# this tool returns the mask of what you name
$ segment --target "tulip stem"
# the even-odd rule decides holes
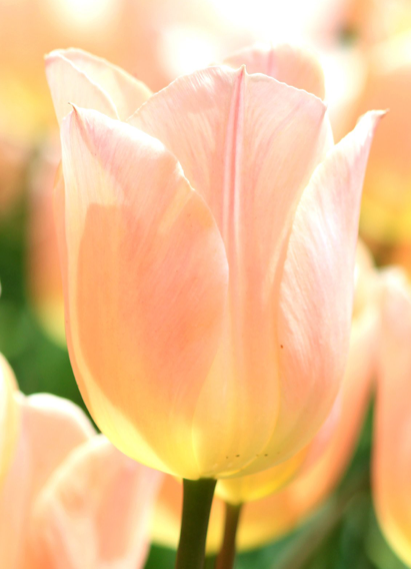
[[[232,505],[226,502],[225,511],[225,524],[223,544],[218,556],[215,569],[232,569],[234,566],[236,551],[236,535],[239,524],[242,507],[242,504],[236,505]]]
[[[208,479],[190,480],[184,479],[183,484],[184,491],[183,498],[183,510],[179,546],[178,548],[175,569],[203,569],[205,558],[205,549],[207,532],[211,508],[216,482],[214,479]]]

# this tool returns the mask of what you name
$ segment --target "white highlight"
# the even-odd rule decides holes
[[[177,76],[189,73],[205,67],[218,59],[216,49],[215,43],[212,38],[201,30],[193,27],[185,27],[177,26],[167,30],[162,37],[161,54],[166,67],[170,72],[172,76]]]
[[[77,29],[82,28],[90,30],[109,24],[113,17],[117,15],[121,6],[121,0],[49,0],[50,6],[54,11],[59,20],[67,27]]]

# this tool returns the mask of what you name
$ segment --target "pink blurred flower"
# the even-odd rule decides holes
[[[411,406],[410,402],[411,350],[411,288],[404,273],[390,269],[386,274],[382,305],[381,343],[375,414],[375,430],[373,460],[373,491],[376,514],[382,530],[392,548],[408,567],[411,563],[411,507],[409,474],[411,465]]]
[[[84,568],[117,567],[120,562],[124,568],[136,569],[143,566],[147,547],[148,519],[160,480],[160,474],[134,462],[117,451],[102,435],[96,435],[91,423],[80,409],[70,402],[51,395],[39,394],[26,397],[18,393],[15,399],[20,415],[18,439],[0,491],[0,565],[8,569],[61,568]],[[4,436],[9,438],[13,435],[14,427],[7,420]],[[1,373],[12,373],[5,360],[0,359]],[[4,416],[0,416],[0,420],[4,425]]]

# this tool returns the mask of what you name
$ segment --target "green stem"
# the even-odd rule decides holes
[[[205,547],[209,518],[216,482],[214,479],[200,479],[195,481],[184,479],[183,484],[184,492],[182,522],[175,569],[203,569],[205,557]]]
[[[215,569],[232,569],[234,566],[236,551],[236,536],[242,508],[242,504],[238,505],[233,505],[226,503],[225,516],[225,524],[223,544],[218,556]]]

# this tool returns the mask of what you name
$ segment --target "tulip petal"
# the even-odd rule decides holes
[[[54,470],[68,455],[75,447],[87,440],[95,432],[90,422],[81,410],[69,401],[48,394],[39,394],[25,398],[21,395],[19,402],[21,422],[18,446],[11,466],[0,494],[0,566],[15,569],[25,566],[27,551],[27,534],[30,524],[32,504]]]
[[[74,451],[55,473],[40,495],[35,506],[30,536],[31,554],[31,567],[45,569],[65,568],[70,569],[90,569],[128,567],[136,569],[142,568],[147,552],[148,518],[162,477],[160,473],[138,464],[121,453],[101,435],[95,437]]]
[[[190,426],[197,397],[213,360],[219,343],[227,289],[228,269],[223,243],[211,213],[199,195],[190,187],[173,155],[158,141],[130,126],[110,119],[94,111],[76,110],[66,119],[62,128],[63,171],[66,191],[64,201],[57,198],[57,223],[60,233],[60,245],[63,261],[68,343],[72,364],[84,399],[99,427],[118,448],[133,458],[161,470],[184,472],[185,477],[199,477],[193,453]]]
[[[0,490],[1,492],[2,483],[10,465],[17,442],[18,433],[19,409],[18,404],[14,396],[17,391],[17,383],[12,370],[8,363],[2,354],[0,354]]]
[[[242,516],[242,525],[239,530],[238,539],[238,549],[248,549],[256,547],[285,535],[300,524],[321,505],[334,489],[342,477],[352,456],[360,433],[370,396],[371,382],[375,369],[378,323],[378,314],[375,306],[370,306],[353,326],[350,342],[350,353],[342,390],[342,405],[337,427],[334,431],[325,450],[317,460],[310,464],[286,487],[278,493],[261,500],[246,504]]]
[[[220,348],[198,402],[193,431],[198,461],[204,477],[238,470],[250,461],[266,443],[267,432],[271,433],[276,420],[278,405],[277,348],[275,340],[273,299],[279,287],[288,237],[298,200],[314,169],[324,156],[331,143],[331,135],[324,104],[318,98],[262,75],[249,75],[242,69],[234,71],[226,67],[213,67],[178,79],[167,88],[152,97],[130,120],[131,124],[162,141],[178,157],[186,176],[208,204],[217,222],[224,241],[230,268],[229,308],[224,325],[224,333]],[[209,416],[214,418],[213,429],[209,428]],[[265,467],[270,467],[270,456]]]
[[[410,394],[411,354],[410,350],[411,340],[411,290],[404,274],[391,272],[386,275],[383,299],[380,356],[375,414],[375,430],[373,460],[373,494],[377,517],[386,538],[399,557],[410,567],[411,561],[411,505],[409,472],[411,467],[411,415]]]
[[[362,184],[373,134],[382,113],[372,112],[363,117],[353,132],[331,150],[315,172],[303,195],[297,210],[289,243],[280,292],[277,334],[281,383],[280,408],[277,422],[267,445],[253,465],[242,473],[247,475],[262,469],[265,454],[275,456],[278,462],[286,460],[306,445],[314,436],[329,413],[340,387],[346,363],[353,299],[355,257],[358,221]]]
[[[151,92],[145,84],[139,81],[120,68],[103,59],[90,54],[80,49],[70,49],[53,51],[51,55],[57,54],[72,63],[79,74],[84,73],[88,79],[100,87],[110,99],[116,109],[118,115],[121,120],[125,120],[129,117],[151,96]],[[89,107],[80,100],[73,99],[72,102],[82,107]],[[96,107],[93,108],[100,110]]]
[[[82,71],[75,67],[76,66],[57,51],[49,54],[46,59],[46,74],[58,122],[61,124],[62,119],[72,110],[71,104],[76,104],[81,105],[86,108],[93,108],[113,118],[119,118],[117,111],[113,102],[109,96],[98,84],[93,81]]]
[[[312,51],[295,45],[284,44],[276,45],[258,45],[246,48],[225,59],[223,63],[235,68],[245,65],[249,74],[261,73],[267,75],[296,88],[303,89],[322,99],[325,97],[325,86],[323,69],[318,59]]]
[[[305,447],[285,461],[281,462],[273,467],[253,474],[225,479],[220,479],[217,484],[215,494],[226,502],[235,505],[258,500],[277,492],[287,485],[298,475],[312,466],[324,452],[330,443],[337,427],[340,418],[341,402],[341,397],[338,397],[327,419],[312,441]]]
[[[318,167],[303,195],[297,211],[291,234],[280,294],[280,308],[278,328],[278,341],[280,345],[281,392],[281,408],[275,432],[269,446],[281,457],[286,458],[295,452],[316,433],[330,410],[340,387],[346,363],[353,302],[354,275],[358,220],[362,186],[369,152],[375,129],[382,113],[372,112],[364,116],[353,131],[330,151],[323,163]]]
[[[246,224],[244,231],[256,230],[255,224],[269,243],[271,250],[274,239],[284,228],[290,215],[288,211],[294,207],[314,168],[324,156],[331,143],[328,120],[324,120],[325,106],[318,98],[262,75],[249,76],[243,69],[231,70],[224,67],[213,67],[180,78],[152,97],[129,120],[130,124],[159,139],[177,157],[190,183],[204,198],[211,209],[223,236],[228,250],[235,246],[233,231],[240,231],[240,225]],[[271,231],[266,228],[269,219]],[[258,222],[251,223],[254,215]]]

